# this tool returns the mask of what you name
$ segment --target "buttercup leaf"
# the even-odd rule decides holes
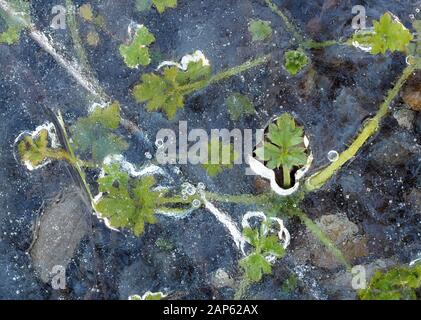
[[[384,54],[388,51],[392,52],[392,53],[396,51],[405,52],[409,44],[413,38],[412,34],[409,31],[398,19],[389,13],[385,13],[380,19],[379,21],[374,21],[373,24],[374,28],[373,32],[359,32],[355,34],[351,40],[351,43],[360,46],[368,48],[371,54]]]
[[[167,67],[162,68],[162,76],[154,73],[143,74],[141,78],[141,83],[134,87],[133,94],[136,101],[146,103],[146,108],[149,112],[158,111],[163,111],[169,119],[173,119],[179,109],[184,108],[184,95],[188,93],[190,87],[209,79],[211,72],[210,66],[204,64],[202,60],[189,62],[187,69],[184,71],[175,66]]]
[[[106,156],[123,152],[128,148],[128,144],[120,137],[112,132],[119,127],[120,119],[120,107],[118,103],[114,103],[104,108],[97,107],[88,117],[79,119],[70,130],[75,150],[80,153],[86,156],[90,156],[94,162],[100,164]]]
[[[240,265],[244,271],[247,278],[250,282],[259,282],[265,274],[270,274],[272,271],[271,265],[261,254],[253,253],[240,261]]]
[[[396,267],[386,272],[377,271],[372,278],[367,288],[359,292],[359,298],[362,300],[415,300],[417,297],[415,291],[421,287],[421,265],[418,264],[412,267]]]
[[[229,113],[232,120],[236,121],[239,120],[242,115],[251,114],[255,113],[255,109],[250,99],[243,95],[239,93],[234,93],[228,97],[225,103]]]
[[[284,56],[284,66],[287,71],[292,75],[295,75],[300,71],[308,64],[309,60],[305,53],[304,52],[300,50],[295,50],[297,51],[291,50],[293,51],[287,51]]]
[[[270,38],[272,34],[272,28],[270,27],[270,23],[269,21],[257,20],[253,20],[249,23],[249,27],[248,29],[250,33],[252,36],[252,41],[262,41],[266,40]]]
[[[25,136],[18,146],[18,152],[23,162],[28,162],[34,167],[38,166],[44,162],[48,158],[47,154],[48,138],[48,131],[44,129],[40,131],[36,137],[34,138],[30,136]]]
[[[159,13],[163,13],[167,8],[176,8],[177,6],[177,0],[152,0],[153,3]]]
[[[306,164],[307,158],[303,144],[304,139],[303,136],[303,130],[301,127],[297,127],[293,118],[288,113],[284,113],[281,117],[279,117],[276,123],[269,126],[269,131],[267,135],[267,141],[264,142],[262,147],[261,147],[256,150],[256,154],[259,159],[267,162],[267,168],[274,169],[283,166],[290,170],[295,166],[301,166]]]
[[[149,65],[151,61],[149,50],[149,45],[155,42],[155,38],[153,34],[149,32],[149,30],[144,26],[140,26],[142,27],[138,28],[132,41],[129,45],[121,45],[119,49],[120,53],[124,60],[127,66],[131,68],[136,68],[140,65],[145,66]]]
[[[263,228],[255,229],[248,227],[243,229],[243,236],[254,249],[254,251],[248,256],[240,261],[240,265],[245,273],[246,279],[251,282],[259,282],[265,274],[270,274],[272,269],[270,264],[265,257],[274,256],[278,258],[284,257],[285,251],[276,235],[269,235],[263,232]]]
[[[155,214],[158,204],[159,192],[155,192],[150,189],[156,184],[154,178],[150,176],[142,177],[138,179],[133,179],[125,172],[121,170],[118,164],[104,167],[104,176],[98,180],[99,190],[104,193],[96,205],[96,209],[100,212],[103,217],[108,218],[112,226],[116,228],[128,228],[133,231],[136,236],[140,235],[144,232],[145,224],[147,223],[151,224],[156,222]]]

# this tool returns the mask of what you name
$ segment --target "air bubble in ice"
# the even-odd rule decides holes
[[[332,162],[336,162],[339,158],[339,153],[336,151],[334,150],[330,150],[332,151],[329,151],[327,156],[329,161]]]
[[[196,188],[193,186],[191,185],[187,187],[186,190],[187,194],[191,196],[195,195],[196,193]]]
[[[195,208],[199,208],[201,205],[201,201],[197,199],[194,199],[192,202],[192,206]]]
[[[145,155],[146,158],[148,159],[152,159],[152,154],[150,152],[146,152]]]

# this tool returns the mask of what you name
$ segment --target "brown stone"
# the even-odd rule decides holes
[[[342,253],[349,263],[354,263],[357,259],[368,255],[367,241],[366,237],[358,234],[358,227],[352,222],[348,220],[346,216],[342,215],[326,215],[315,221],[315,222],[323,232]],[[342,266],[341,262],[309,231],[307,231],[307,239],[303,243],[303,247],[296,250],[295,253],[297,260],[303,263],[309,262],[318,267],[333,270]]]
[[[416,111],[421,111],[421,72],[417,72],[413,77],[409,79],[407,84],[404,89],[402,93],[402,97],[405,103],[406,104],[412,109]]]

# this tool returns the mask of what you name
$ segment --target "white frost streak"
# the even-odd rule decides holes
[[[137,177],[151,175],[159,174],[160,175],[166,175],[166,174],[162,168],[158,166],[151,164],[146,165],[139,169],[138,169],[131,163],[125,160],[125,158],[121,155],[110,155],[112,156],[107,156],[104,161],[104,164],[109,165],[114,163],[118,163],[122,166],[121,167],[125,172],[129,173],[130,176],[135,178]]]
[[[188,68],[189,63],[194,62],[192,63],[196,63],[202,61],[203,66],[208,66],[210,65],[209,61],[200,50],[196,50],[192,55],[186,55],[182,58],[181,63],[176,62],[172,61],[163,61],[157,68],[157,70],[159,70],[163,67],[168,66],[176,66],[180,69],[184,71],[186,71]]]
[[[45,34],[38,30],[32,30],[30,33],[30,37],[35,41],[48,53],[63,67],[67,70],[76,81],[93,95],[98,97],[101,96],[99,91],[94,87],[92,79],[88,79],[82,74],[78,68],[59,54],[57,52],[53,46],[52,41],[47,38]]]
[[[231,235],[236,245],[240,250],[245,240],[241,233],[238,229],[235,224],[230,217],[226,214],[222,212],[213,205],[213,204],[206,200],[205,195],[204,197],[203,193],[201,197],[205,205],[206,209],[207,209],[216,217],[218,221],[224,225],[227,228]]]

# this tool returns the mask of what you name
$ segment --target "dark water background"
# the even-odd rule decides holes
[[[96,12],[104,16],[113,39],[100,30],[100,44],[95,48],[86,47],[90,64],[104,91],[122,104],[125,117],[137,123],[152,141],[160,127],[178,129],[178,121],[187,119],[189,128],[203,128],[208,131],[214,128],[262,128],[272,116],[288,111],[304,124],[315,158],[312,171],[328,163],[327,154],[330,150],[342,151],[358,130],[363,120],[375,113],[386,93],[406,65],[402,55],[371,56],[353,48],[336,46],[311,52],[311,67],[316,71],[313,79],[305,72],[292,79],[282,67],[283,51],[295,47],[280,19],[259,0],[180,0],[176,10],[168,10],[161,16],[154,10],[147,13],[135,12],[134,1],[109,1],[90,1]],[[226,231],[206,210],[198,210],[185,219],[176,221],[161,216],[157,225],[148,225],[144,236],[136,238],[129,231],[115,232],[106,228],[102,222],[93,217],[93,232],[81,242],[67,270],[67,290],[59,293],[40,281],[34,273],[27,250],[33,239],[32,229],[42,204],[54,198],[60,188],[73,183],[65,164],[53,163],[42,169],[30,173],[13,158],[13,142],[20,132],[33,129],[49,119],[40,106],[44,105],[61,110],[68,125],[85,114],[94,100],[55,61],[24,33],[20,43],[11,47],[0,44],[0,134],[0,299],[102,298],[125,299],[131,294],[141,294],[149,290],[179,293],[179,297],[197,299],[232,298],[233,288],[218,289],[212,283],[212,274],[221,267],[234,278],[238,276],[237,260],[241,257]],[[359,234],[367,238],[368,254],[356,261],[363,264],[388,259],[405,264],[421,253],[421,229],[419,208],[407,201],[409,194],[420,195],[420,153],[412,147],[421,141],[420,117],[417,113],[416,124],[411,130],[401,128],[390,114],[375,137],[324,189],[306,196],[302,209],[313,219],[330,214],[342,214],[358,226]],[[148,113],[133,100],[129,90],[138,82],[142,72],[151,72],[161,60],[175,60],[199,48],[209,60],[215,72],[238,65],[251,58],[267,53],[274,55],[270,63],[209,87],[191,96],[173,121],[169,121],[160,113]],[[351,34],[352,5],[366,5],[369,25],[386,11],[391,11],[410,27],[409,15],[416,9],[411,1],[333,1],[277,0],[277,4],[288,12],[306,36],[321,40],[345,38]],[[286,258],[276,263],[273,274],[251,289],[250,297],[283,299],[292,298],[336,298],[346,296],[345,288],[332,292],[328,279],[334,278],[342,271],[313,265],[311,258],[302,263],[294,254],[307,245],[300,242],[305,228],[292,219],[287,225],[294,237]],[[127,39],[127,26],[132,21],[146,25],[158,40],[153,46],[154,60],[150,67],[133,70],[126,67],[118,53],[118,45]],[[233,194],[256,193],[254,178],[246,176],[242,165],[212,178],[207,177],[201,167],[181,166],[182,176],[175,177],[176,181],[204,182],[209,190]],[[61,1],[31,1],[31,10],[36,27],[51,36],[64,56],[77,59],[67,30],[50,30],[51,8]],[[240,92],[251,97],[258,113],[234,123],[229,119],[224,102],[231,92]],[[252,43],[246,26],[251,18],[267,19],[276,32],[269,43],[256,45]],[[144,145],[133,135],[126,159],[139,165],[146,162]],[[284,280],[291,275],[292,270],[304,270],[306,280],[298,283],[298,289],[289,294],[282,293],[280,288]],[[246,209],[237,205],[222,205],[223,209],[239,222]],[[166,239],[176,250],[166,251],[156,245],[157,239]],[[85,37],[89,27],[79,20],[81,37]],[[402,107],[402,101],[398,99],[393,105],[394,111]],[[74,1],[78,6],[86,1]]]

